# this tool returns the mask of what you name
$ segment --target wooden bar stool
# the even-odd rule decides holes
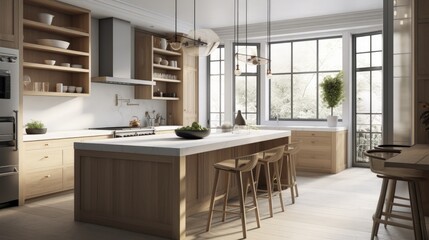
[[[284,205],[282,195],[282,191],[280,177],[280,171],[279,162],[283,157],[284,152],[285,148],[284,145],[278,147],[267,150],[262,153],[262,158],[258,159],[258,163],[256,166],[256,186],[258,186],[259,179],[261,166],[264,166],[266,185],[267,190],[262,190],[258,189],[257,191],[262,191],[267,193],[267,197],[269,202],[270,217],[273,217],[273,202],[272,204],[273,188],[272,184],[275,178],[275,183],[277,187],[277,192],[279,196],[281,208],[284,213]],[[274,171],[271,178],[270,167],[271,163]]]
[[[421,171],[411,169],[395,168],[388,168],[384,167],[384,161],[400,153],[402,151],[395,149],[375,149],[373,150],[367,150],[364,154],[369,157],[371,171],[377,174],[378,177],[383,179],[382,186],[375,214],[373,216],[373,224],[371,238],[372,240],[377,235],[380,223],[414,230],[415,239],[428,239],[426,230],[425,219],[423,213],[422,205],[419,186],[419,181],[424,179]],[[390,182],[395,182],[398,181],[402,181],[407,182],[410,197],[411,217],[405,216],[401,214],[395,214],[389,209],[383,211],[384,204],[386,201],[386,197]],[[389,220],[389,218],[407,220],[411,221],[411,225],[409,225]],[[382,219],[383,215],[388,218]]]
[[[287,171],[288,182],[286,183],[283,182],[281,185],[283,187],[289,187],[291,192],[292,205],[293,204],[295,203],[295,197],[299,196],[297,183],[296,174],[296,159],[297,155],[300,150],[300,142],[294,142],[285,145],[285,149],[284,154],[283,161],[280,162],[280,169],[283,169],[283,162],[285,162]]]
[[[397,181],[393,179],[390,179],[388,185],[385,209],[385,212],[392,213],[393,209],[393,206],[406,207],[410,208],[410,205],[406,205],[399,203],[395,202],[395,199],[409,201],[410,199],[399,196],[394,193],[396,193],[396,189]],[[381,144],[374,147],[376,149],[386,149],[402,151],[404,149],[410,148],[412,146],[408,145],[390,144]],[[385,216],[385,220],[387,220],[389,216]],[[386,228],[387,224],[384,224],[385,228]]]
[[[251,186],[253,202],[253,206],[246,206],[243,188],[243,173],[248,173],[248,178],[250,178],[250,183],[255,183],[252,170],[256,165],[258,161],[257,154],[255,154],[233,159],[225,160],[221,162],[214,164],[215,172],[214,186],[213,188],[210,205],[208,221],[206,231],[210,231],[213,213],[215,210],[223,213],[222,221],[225,221],[226,213],[240,214],[242,224],[243,238],[246,238],[247,227],[246,226],[246,211],[256,210],[255,211],[257,226],[260,229],[260,222],[258,206],[256,195],[255,184],[250,184]],[[234,174],[237,180],[237,184],[239,200],[239,211],[228,211],[227,206],[235,207],[238,206],[227,205],[230,185],[230,174]],[[220,196],[216,196],[220,170],[227,174],[226,189],[226,193]],[[221,210],[214,209],[215,201],[221,198],[224,198],[223,209]],[[245,183],[249,183],[249,179],[246,179]]]

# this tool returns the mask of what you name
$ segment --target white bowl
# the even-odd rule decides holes
[[[55,65],[56,61],[54,60],[44,60],[45,64],[50,65]]]
[[[70,67],[70,63],[61,63],[61,66],[66,67]]]
[[[68,86],[68,92],[73,93],[75,92],[76,88],[75,86]]]
[[[82,93],[83,89],[82,87],[76,87],[76,92],[78,93]]]
[[[55,47],[59,48],[66,49],[69,47],[70,43],[65,41],[52,39],[38,39],[37,42],[38,44],[48,46]]]
[[[72,64],[71,67],[74,68],[82,68],[82,65],[80,64]]]
[[[51,25],[52,23],[52,21],[54,17],[54,15],[46,13],[39,13],[38,16],[40,22],[46,24]]]

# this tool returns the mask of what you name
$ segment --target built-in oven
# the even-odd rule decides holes
[[[18,136],[19,132],[18,121],[19,95],[19,72],[18,49],[0,48],[0,207],[11,205],[17,205],[19,197],[19,175]]]

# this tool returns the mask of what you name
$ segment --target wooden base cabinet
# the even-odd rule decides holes
[[[329,132],[325,131],[292,131],[292,142],[301,141],[301,151],[298,153],[296,167],[298,171],[304,171],[328,173],[337,173],[345,169],[347,165],[347,131],[342,131]]]
[[[74,142],[109,138],[110,136],[100,136],[76,138],[72,138],[53,140],[24,142],[24,148],[25,148],[23,164],[24,194],[24,199],[28,199],[75,188],[74,187]]]
[[[0,47],[12,48],[19,49],[19,22],[18,24],[20,11],[19,9],[19,5],[23,6],[21,0],[0,0]]]

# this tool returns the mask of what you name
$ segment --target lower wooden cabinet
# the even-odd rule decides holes
[[[299,153],[298,152],[296,167],[298,171],[323,172],[328,173],[336,173],[345,169],[347,165],[347,130],[330,132],[324,131],[298,131],[292,130],[292,142],[301,141],[301,149]]]
[[[28,199],[62,191],[69,190],[74,188],[74,150],[73,146],[74,142],[111,138],[110,134],[109,135],[101,136],[74,138],[58,139],[54,140],[34,141],[24,142],[25,151],[22,163],[23,173],[24,195],[24,199]]]

